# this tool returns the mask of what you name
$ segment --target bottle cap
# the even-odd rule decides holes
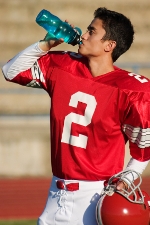
[[[76,35],[73,40],[69,41],[68,44],[70,44],[74,46],[80,43],[80,36],[77,32]]]
[[[81,40],[80,42],[80,38],[82,34],[82,33],[81,29],[77,27],[74,28],[74,29],[76,32],[74,38],[67,43],[70,44],[74,46],[77,44],[80,44]]]

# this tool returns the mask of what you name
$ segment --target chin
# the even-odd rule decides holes
[[[86,56],[86,53],[80,48],[79,47],[78,52],[79,54],[85,56]]]

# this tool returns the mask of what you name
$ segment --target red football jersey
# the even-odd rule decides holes
[[[148,79],[144,77],[115,67],[115,71],[96,77],[92,76],[88,68],[87,59],[76,53],[70,52],[51,52],[39,58],[29,69],[24,71],[23,67],[23,63],[20,69],[20,73],[13,77],[10,81],[32,87],[42,87],[47,91],[51,98],[50,124],[51,128],[51,152],[52,170],[54,175],[60,178],[67,179],[90,180],[104,180],[119,172],[123,169],[125,150],[125,144],[128,139],[130,143],[130,150],[132,157],[140,161],[145,161],[150,159],[150,83]],[[21,60],[25,63],[25,57]]]

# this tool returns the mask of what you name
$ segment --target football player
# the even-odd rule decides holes
[[[129,49],[133,41],[134,35],[134,29],[129,19],[125,16],[117,12],[112,11],[105,8],[98,8],[94,13],[94,18],[87,28],[87,30],[82,36],[82,42],[80,43],[78,53],[63,51],[53,51],[54,47],[64,42],[62,38],[59,40],[48,38],[48,35],[42,40],[30,46],[11,59],[3,68],[3,72],[6,80],[20,84],[29,87],[43,88],[49,95],[51,99],[50,123],[51,131],[51,159],[53,176],[47,202],[44,210],[38,220],[38,225],[67,225],[97,225],[95,213],[97,203],[105,182],[113,175],[123,170],[125,153],[125,144],[129,140],[131,158],[126,169],[131,169],[141,174],[149,162],[150,156],[150,83],[148,79],[140,75],[120,69],[114,66],[114,62],[124,53]],[[127,179],[116,183],[117,190],[128,189],[128,177]],[[132,178],[136,180],[136,172]]]

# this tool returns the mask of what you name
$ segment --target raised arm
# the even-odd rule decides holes
[[[50,49],[62,43],[63,41],[63,39],[57,40],[52,39],[50,40],[49,41],[48,36],[47,34],[43,41],[42,39],[41,41],[30,46],[24,50],[22,51],[5,64],[2,69],[3,73],[5,78],[10,81],[14,79],[18,74],[31,68],[38,59],[44,55],[46,55],[49,50],[50,52]]]

